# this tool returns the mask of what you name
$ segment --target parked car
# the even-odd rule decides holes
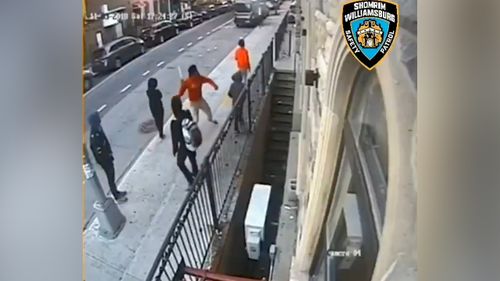
[[[206,10],[203,10],[199,12],[201,15],[203,20],[208,20],[212,18],[213,17],[211,13]]]
[[[212,16],[213,17],[220,15],[220,11],[217,6],[216,6],[212,4],[210,5],[209,5],[207,10]]]
[[[218,12],[219,14],[223,14],[229,12],[231,9],[232,8],[230,3],[226,1],[222,2],[218,7],[217,5]]]
[[[93,73],[103,73],[121,68],[124,64],[145,53],[146,50],[142,39],[129,36],[124,36],[108,43],[94,51],[92,55],[92,61],[91,68]]]
[[[270,0],[266,2],[267,5],[269,9],[274,11],[276,12],[279,8],[281,4],[280,0]]]
[[[191,28],[203,22],[203,19],[201,14],[194,11],[186,11],[182,16],[177,18],[175,22],[178,24],[181,29],[186,29]]]
[[[180,31],[178,25],[169,21],[165,20],[152,24],[150,27],[142,28],[140,38],[145,42],[145,46],[149,47],[161,44],[174,37],[179,34]]]

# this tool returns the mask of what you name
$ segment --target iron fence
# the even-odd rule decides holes
[[[234,177],[246,144],[248,133],[252,132],[253,125],[259,115],[259,111],[262,100],[272,79],[275,53],[279,48],[283,39],[283,34],[286,30],[286,15],[276,32],[273,40],[263,54],[256,68],[250,77],[246,86],[233,103],[233,109],[223,124],[221,130],[208,154],[204,159],[192,189],[188,194],[180,208],[155,260],[146,280],[166,280],[170,281],[179,280],[196,280],[195,277],[185,277],[180,274],[184,266],[195,268],[206,268],[210,261],[213,243],[220,231],[221,218],[228,206],[228,202],[235,187],[233,183]]]

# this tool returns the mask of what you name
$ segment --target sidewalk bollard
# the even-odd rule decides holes
[[[88,157],[88,152],[85,146],[85,164],[82,166],[85,174],[86,183],[92,182],[97,199],[93,206],[96,212],[96,215],[99,221],[99,227],[98,232],[101,237],[112,240],[116,238],[125,225],[126,219],[124,215],[120,211],[117,205],[112,198],[106,197],[106,196],[98,179],[92,164]]]

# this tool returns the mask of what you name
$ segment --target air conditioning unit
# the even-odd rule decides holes
[[[362,230],[361,219],[359,212],[357,196],[358,195],[349,193],[346,198],[343,209],[343,214],[345,219],[346,227],[345,225],[346,233],[345,239],[342,244],[346,254],[343,258],[342,256],[339,265],[338,269],[350,269],[353,263],[361,254],[361,248],[363,240]]]

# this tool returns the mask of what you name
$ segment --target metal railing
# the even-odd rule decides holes
[[[221,230],[221,218],[228,206],[228,202],[231,198],[230,194],[235,191],[233,180],[247,141],[247,134],[236,131],[251,133],[255,122],[259,115],[259,111],[262,100],[272,79],[274,62],[274,54],[278,52],[284,37],[282,33],[286,32],[286,23],[287,17],[286,15],[274,36],[275,40],[272,41],[262,56],[247,84],[238,97],[229,116],[223,124],[221,130],[203,162],[193,185],[193,189],[188,194],[179,210],[152,266],[146,280],[151,281],[168,280],[195,280],[194,277],[182,277],[185,279],[178,279],[183,266],[194,268],[206,268],[210,262],[213,242]]]

